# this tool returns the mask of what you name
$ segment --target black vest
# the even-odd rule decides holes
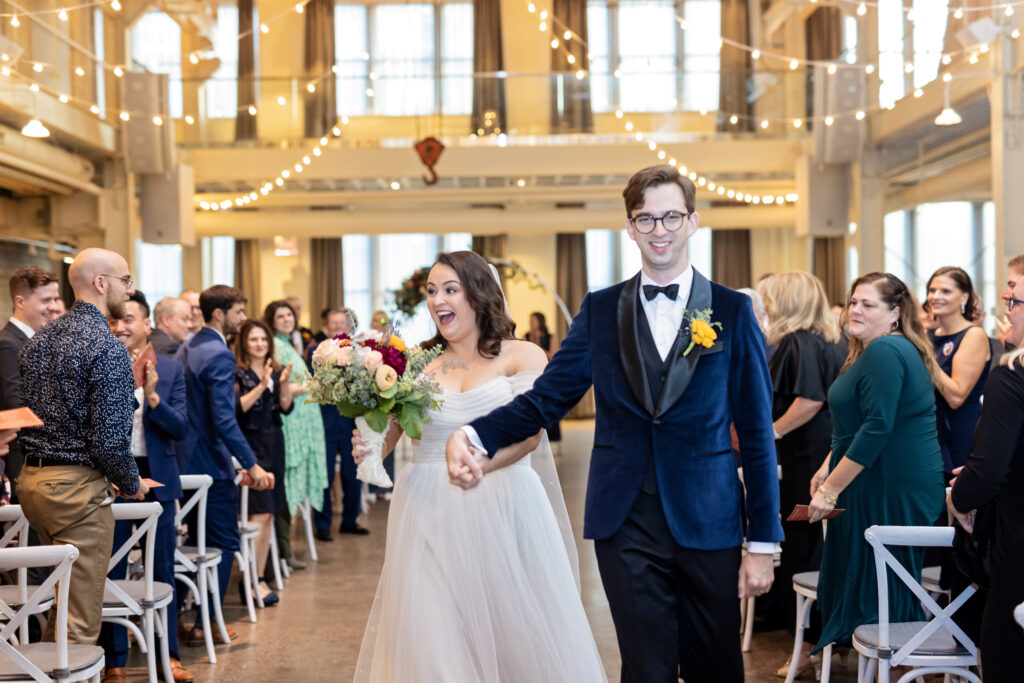
[[[642,305],[637,309],[639,350],[643,360],[649,388],[653,402],[656,406],[666,380],[669,363],[662,359],[655,343],[646,313]],[[651,453],[642,489],[646,493],[653,495],[657,493],[657,479],[653,452]],[[673,358],[671,350],[666,358]],[[673,346],[678,342],[678,331],[677,336]]]

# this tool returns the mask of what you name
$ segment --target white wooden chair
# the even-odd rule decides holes
[[[29,524],[22,511],[21,505],[13,505],[0,506],[0,524],[8,525],[0,540],[0,548],[19,546],[28,547],[28,538]],[[7,620],[11,618],[18,607],[26,604],[29,592],[33,592],[39,587],[28,583],[28,568],[22,567],[17,570],[18,581],[16,585],[0,585],[0,602],[4,603],[0,610],[0,620]],[[34,614],[39,621],[44,619],[38,615],[48,613],[54,602],[54,595],[51,591],[36,604]],[[19,639],[23,643],[28,643],[28,619],[22,622]]]
[[[122,626],[132,632],[142,652],[147,655],[147,666],[150,683],[157,683],[156,650],[157,631],[161,641],[161,660],[164,680],[172,680],[167,633],[167,608],[174,600],[174,586],[153,580],[156,526],[163,507],[157,502],[140,503],[117,503],[111,506],[116,521],[136,521],[135,530],[113,553],[108,566],[108,572],[113,570],[122,559],[126,559],[136,543],[142,542],[142,561],[144,572],[142,579],[106,579],[103,613],[103,621]],[[142,624],[141,630],[129,617],[140,616]]]
[[[222,617],[217,568],[223,558],[220,548],[206,548],[206,512],[208,491],[214,480],[208,475],[181,475],[180,480],[186,496],[175,516],[175,527],[182,525],[191,509],[197,509],[195,537],[197,541],[197,546],[182,546],[175,550],[175,578],[186,585],[194,601],[199,605],[204,638],[210,663],[216,663],[216,658],[210,620],[210,606],[212,605],[222,643],[231,643]]]
[[[789,671],[786,678],[786,683],[793,683],[797,670],[793,664],[799,661],[804,640],[804,632],[809,625],[811,611],[817,598],[817,589],[819,577],[818,571],[796,573],[793,578],[793,588],[796,595],[796,624],[793,653],[791,654]],[[822,663],[820,683],[829,683],[832,657],[832,644],[828,644],[822,652]]]
[[[976,592],[972,585],[953,598],[945,609],[941,608],[927,591],[893,555],[886,546],[948,547],[952,545],[954,530],[949,527],[872,526],[863,534],[874,551],[878,597],[879,623],[859,626],[853,634],[853,646],[859,654],[858,681],[864,683],[873,680],[877,665],[879,683],[889,683],[891,667],[899,666],[914,667],[900,678],[898,683],[903,683],[925,675],[939,673],[950,674],[973,683],[981,683],[981,679],[967,667],[977,666],[977,650],[975,644],[952,619],[952,615]],[[889,622],[889,601],[887,577],[889,569],[920,600],[922,605],[933,617],[930,621],[895,623]]]
[[[318,556],[315,543],[314,526],[314,522],[310,499],[306,499],[298,503],[296,512],[302,516],[310,558],[314,562],[318,561]]]
[[[54,567],[49,577],[31,594],[0,631],[0,681],[50,681],[67,682],[89,680],[99,683],[104,661],[103,649],[95,645],[67,644],[67,619],[69,576],[72,565],[79,555],[78,549],[70,545],[57,545],[0,549],[0,570],[25,569],[35,567]],[[29,617],[37,612],[40,603],[50,593],[55,594],[55,643],[11,644],[20,628]],[[4,604],[5,612],[12,606]]]
[[[255,607],[263,608],[264,604],[258,589],[258,576],[255,545],[255,541],[259,533],[259,524],[249,521],[248,510],[248,499],[250,487],[240,483],[241,477],[235,480],[239,482],[240,494],[239,528],[240,536],[240,550],[235,553],[242,576],[242,583],[245,602],[251,623],[257,623]],[[253,596],[255,591],[255,605]]]

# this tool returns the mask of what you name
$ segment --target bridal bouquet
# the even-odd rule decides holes
[[[394,416],[404,431],[413,439],[421,439],[423,422],[429,419],[428,411],[440,409],[440,404],[436,397],[442,391],[433,376],[422,373],[426,365],[441,353],[440,345],[431,349],[407,348],[399,336],[389,333],[354,336],[340,335],[319,344],[312,356],[314,372],[308,388],[308,401],[326,405],[335,405],[343,416],[355,419],[357,428],[368,446],[369,453],[358,466],[357,477],[362,481],[382,487],[391,487],[392,483],[383,467],[382,452],[390,415]]]

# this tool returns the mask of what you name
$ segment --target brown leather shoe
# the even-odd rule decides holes
[[[126,683],[126,670],[122,667],[117,667],[113,668],[108,668],[105,673],[102,679],[102,683]]]
[[[205,646],[204,632],[200,627],[195,627],[187,632],[185,640],[187,645],[191,647]],[[227,626],[227,632],[230,640],[233,641],[238,638],[238,632]],[[219,630],[215,628],[213,635],[215,644],[221,644]]]
[[[182,666],[179,660],[171,657],[170,662],[171,673],[173,678],[173,683],[193,683],[194,677],[189,671]],[[158,667],[158,672],[160,680],[164,680],[162,667]]]

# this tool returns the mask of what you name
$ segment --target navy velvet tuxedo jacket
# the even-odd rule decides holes
[[[236,399],[234,387],[236,359],[216,331],[204,326],[189,340],[181,345],[175,357],[183,366],[187,395],[187,412],[190,425],[189,441],[195,443],[185,446],[186,474],[209,474],[216,480],[232,480],[235,476],[232,455],[248,470],[256,463],[255,455],[238,425],[236,414]]]
[[[165,502],[181,498],[183,494],[180,482],[181,467],[178,455],[180,444],[188,436],[188,419],[186,409],[186,397],[185,380],[180,363],[170,357],[158,355],[156,365],[158,378],[156,390],[161,400],[154,410],[145,402],[143,413],[143,426],[151,478],[165,485],[152,490],[157,501]]]
[[[660,397],[651,395],[639,345],[638,316],[645,315],[639,299],[639,274],[627,281],[587,295],[562,345],[532,389],[508,404],[471,423],[489,454],[534,435],[540,428],[563,418],[593,384],[595,392],[596,424],[586,501],[584,538],[607,539],[618,530],[630,512],[653,457],[661,501],[672,536],[683,547],[711,551],[738,546],[744,541],[742,490],[731,449],[730,422],[736,425],[746,486],[747,540],[779,543],[783,537],[779,516],[779,488],[771,412],[772,390],[765,355],[765,343],[747,296],[711,282],[695,271],[688,311],[713,308],[711,320],[723,325],[712,348],[695,347],[688,356],[682,356],[690,341],[689,324],[684,320],[669,357],[671,361]]]

